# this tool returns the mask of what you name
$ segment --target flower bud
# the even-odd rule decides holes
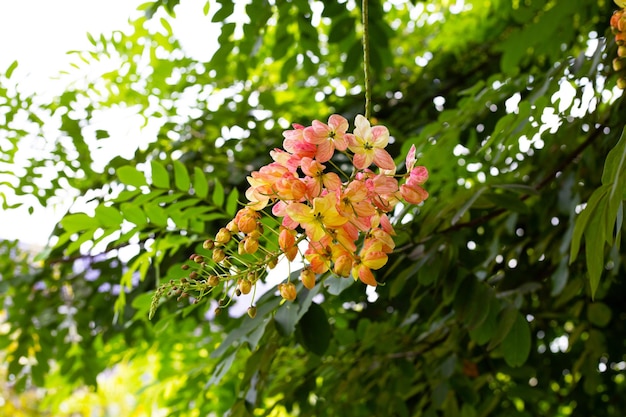
[[[334,264],[333,271],[337,275],[343,277],[349,277],[352,267],[352,258],[348,255],[341,255],[336,259]]]
[[[278,287],[281,297],[286,300],[291,301],[295,300],[297,295],[297,292],[294,284],[290,282],[286,282],[288,283],[282,283],[278,285]]]
[[[226,228],[231,234],[235,234],[239,232],[238,226],[236,222],[234,220],[230,220],[226,226]]]
[[[248,314],[250,318],[254,319],[256,317],[257,311],[257,307],[255,306],[250,306],[247,311]]]
[[[226,254],[224,251],[224,250],[218,248],[213,251],[212,258],[214,262],[218,263],[222,261],[226,258]]]
[[[238,287],[242,294],[249,294],[251,290],[252,286],[252,285],[250,281],[246,279],[240,279],[238,282]]]
[[[209,275],[208,282],[207,280],[209,286],[214,287],[218,286],[220,283],[219,277],[215,275],[211,275],[210,277]]]
[[[230,241],[231,237],[231,233],[226,227],[220,229],[215,238],[215,242],[224,245],[228,243]]]
[[[310,290],[314,288],[316,279],[316,275],[315,274],[310,268],[306,267],[301,271],[300,278],[300,279],[305,287]]]
[[[237,224],[241,232],[247,234],[253,232],[257,227],[257,222],[256,217],[253,216],[248,214],[243,214],[245,215],[242,215]]]
[[[203,248],[206,250],[211,250],[214,248],[215,244],[213,240],[212,239],[208,239],[203,242]]]
[[[254,239],[248,237],[243,240],[244,242],[244,248],[246,253],[251,254],[255,253],[258,249],[259,248],[259,244],[258,240]]]

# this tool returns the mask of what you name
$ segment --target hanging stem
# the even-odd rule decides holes
[[[363,33],[362,37],[364,65],[364,76],[365,98],[365,118],[369,120],[371,115],[371,90],[370,67],[369,31],[369,21],[368,0],[362,0],[362,15]]]

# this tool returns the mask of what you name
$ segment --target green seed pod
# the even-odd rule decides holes
[[[250,318],[255,318],[257,313],[257,307],[255,306],[250,306],[247,311]]]

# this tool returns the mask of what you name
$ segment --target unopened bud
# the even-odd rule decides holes
[[[224,260],[226,256],[226,254],[224,251],[224,250],[218,248],[213,251],[212,258],[214,262],[218,263]]]
[[[235,234],[239,232],[239,229],[237,223],[233,220],[232,220],[226,225],[226,229],[232,233],[233,234]]]
[[[203,242],[203,248],[206,250],[211,250],[214,248],[215,244],[213,240],[212,239],[208,239]]]
[[[278,287],[281,297],[286,300],[291,301],[295,300],[297,295],[297,292],[294,284],[290,282],[286,282],[288,283],[282,283],[278,285]]]
[[[207,280],[209,286],[214,287],[218,286],[220,283],[219,277],[215,275],[211,275],[210,277],[209,275],[208,282]]]
[[[310,268],[306,267],[301,271],[300,278],[300,279],[305,287],[310,290],[310,289],[314,288],[316,279],[316,275],[315,274]]]
[[[238,287],[242,294],[249,294],[251,290],[252,286],[252,284],[249,280],[245,279],[240,279],[238,283]]]
[[[227,228],[223,227],[218,232],[215,238],[215,242],[224,245],[226,244],[230,241],[231,237],[231,233]]]
[[[335,263],[333,268],[333,272],[337,275],[343,277],[349,277],[352,267],[352,258],[348,255],[343,255],[338,257],[335,261]]]
[[[250,318],[255,318],[257,313],[257,307],[255,306],[250,306],[247,311],[248,314]]]
[[[250,238],[245,238],[244,241],[244,248],[246,253],[251,254],[255,253],[258,249],[259,248],[259,244],[258,240]]]
[[[254,215],[244,214],[240,218],[237,224],[241,232],[247,234],[251,233],[257,229],[257,221]]]

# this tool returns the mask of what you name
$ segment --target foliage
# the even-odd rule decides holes
[[[622,231],[624,190],[624,105],[611,64],[619,49],[608,25],[615,6],[603,0],[558,0],[435,2],[369,0],[374,119],[390,129],[389,152],[401,163],[412,145],[430,173],[427,202],[397,213],[396,248],[376,275],[375,295],[360,283],[329,277],[309,290],[299,284],[296,301],[282,303],[274,288],[288,273],[268,279],[265,294],[257,294],[254,320],[235,304],[229,314],[214,315],[215,297],[194,305],[186,299],[163,301],[152,321],[147,320],[153,293],[162,283],[187,275],[181,266],[236,213],[249,173],[270,162],[267,151],[282,145],[282,132],[292,124],[325,119],[335,112],[352,121],[364,106],[360,6],[353,1],[250,1],[242,8],[230,1],[206,2],[207,19],[219,25],[219,48],[206,63],[187,55],[171,28],[179,2],[158,0],[145,4],[131,31],[92,39],[92,51],[76,52],[71,85],[49,103],[24,93],[12,83],[12,66],[0,77],[2,209],[53,204],[68,187],[77,197],[36,262],[23,257],[23,248],[5,240],[0,248],[0,267],[4,316],[0,334],[9,380],[17,390],[45,388],[47,394],[38,407],[57,416],[64,398],[98,384],[103,374],[130,364],[129,391],[144,408],[148,403],[172,416],[210,415],[485,416],[625,415],[625,383]],[[115,122],[101,123],[105,114],[139,115],[148,138],[103,163],[92,156],[118,135]],[[27,151],[33,144],[47,152],[34,156]],[[150,371],[147,379],[136,378],[135,369]]]

